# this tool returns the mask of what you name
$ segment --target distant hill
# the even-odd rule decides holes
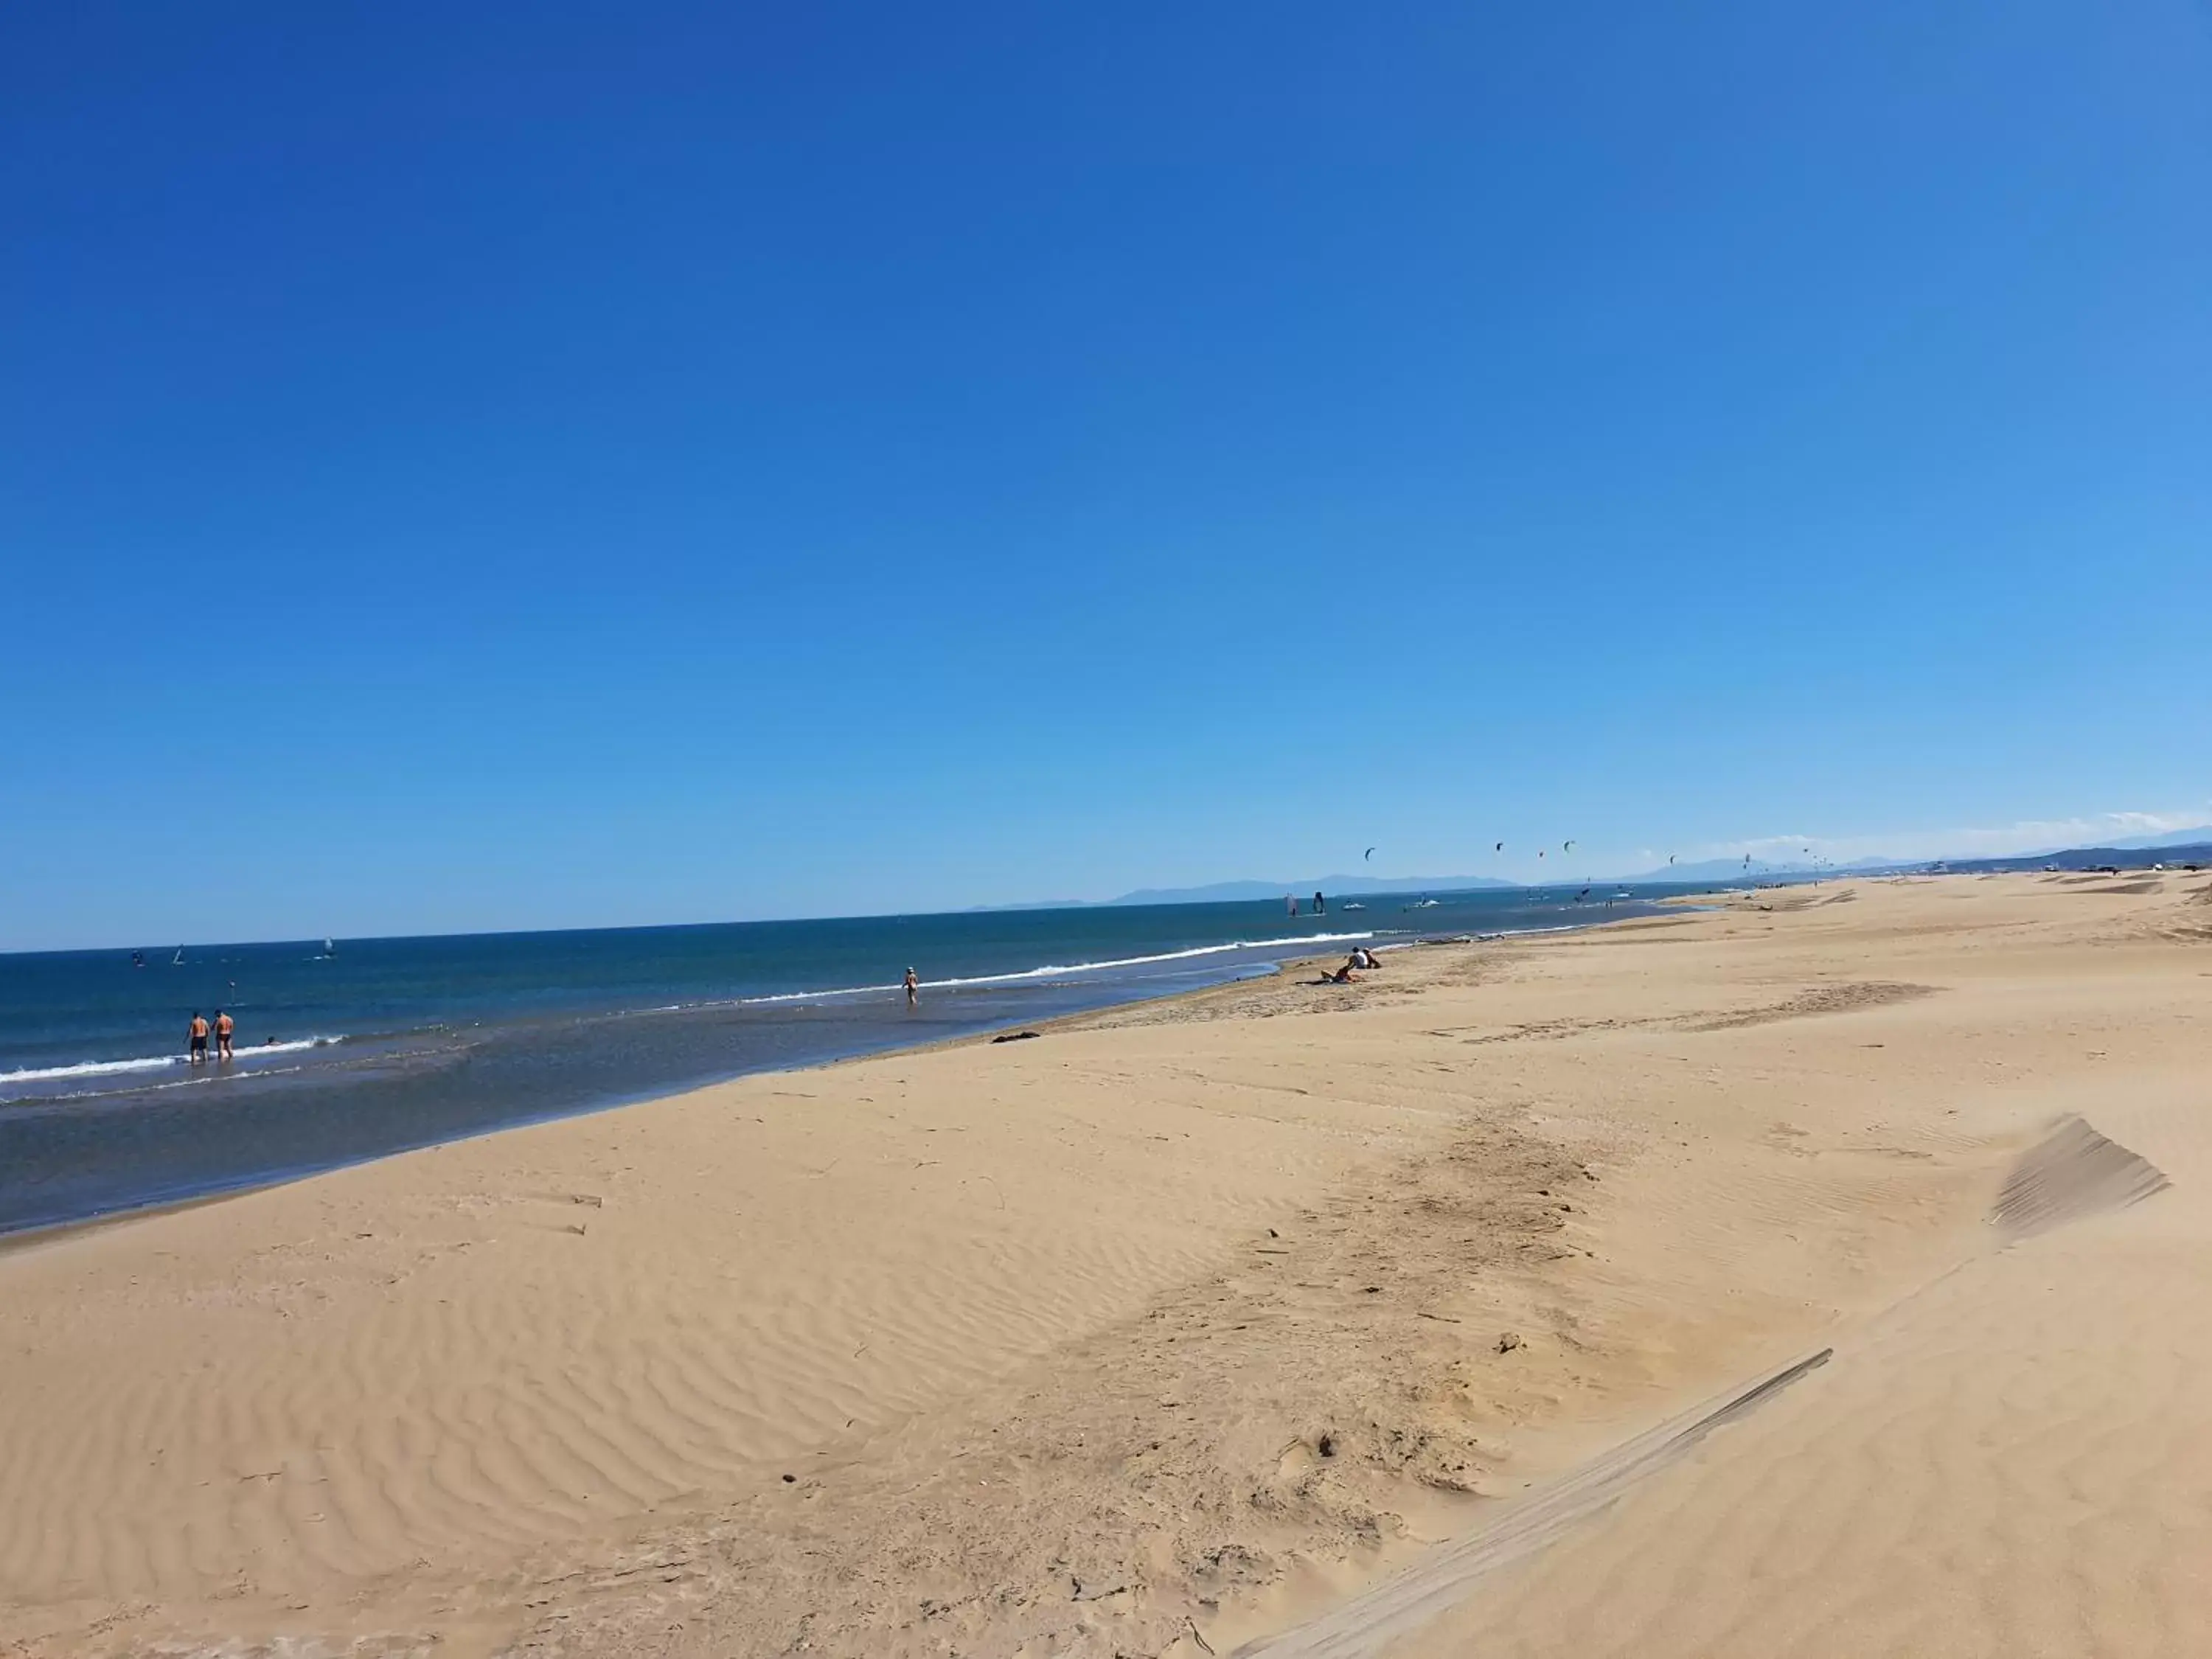
[[[1607,884],[1701,884],[1924,870],[1937,865],[1952,871],[2037,869],[2051,863],[2068,869],[2094,868],[2106,864],[2140,869],[2153,862],[2212,864],[2212,825],[2157,835],[2125,838],[2100,847],[2057,849],[1984,859],[1901,859],[1875,856],[1817,866],[1805,860],[1753,860],[1747,869],[1741,856],[1656,867],[1638,874],[1588,877],[1591,882]],[[1296,896],[1304,906],[1317,890],[1331,900],[1382,893],[1422,894],[1530,887],[1531,884],[1473,875],[1373,877],[1340,874],[1295,881],[1240,880],[1179,888],[1138,890],[1103,902],[1057,901],[983,907],[977,909],[1020,909],[1267,901]],[[1547,884],[1552,887],[1582,885],[1584,873],[1577,872]]]
[[[2190,847],[2200,848],[2212,842],[2212,825],[2202,825],[2164,833],[2160,835],[2117,839],[2109,844],[2112,848],[2124,850],[2159,849]]]
[[[1865,858],[1842,864],[1815,866],[1804,860],[1753,860],[1747,870],[1740,856],[1657,868],[1619,880],[1635,882],[1705,882],[1835,872],[1864,874],[1901,870],[1920,870],[1939,864],[1950,870],[1988,871],[2037,868],[2051,862],[2063,868],[2095,867],[2107,863],[2141,868],[2155,860],[2142,854],[2155,854],[2165,862],[2207,862],[2206,848],[2212,843],[2212,826],[2202,826],[2151,836],[2122,838],[2099,846],[2049,848],[1989,858],[1957,857],[1903,860],[1887,857]]]
[[[2200,830],[2194,833],[2207,839],[2177,843],[2161,838],[2148,845],[2118,843],[2098,847],[2066,848],[2050,853],[1992,859],[1940,860],[1944,869],[1955,872],[2039,870],[2047,866],[2069,871],[2090,870],[2108,866],[2126,870],[2143,870],[2158,862],[2170,867],[2185,865],[2212,866],[2212,832]]]
[[[1139,890],[1105,902],[1116,906],[1255,901],[1296,896],[1306,903],[1317,890],[1329,899],[1377,893],[1428,893],[1516,887],[1521,884],[1491,878],[1468,876],[1416,876],[1376,878],[1334,875],[1292,882],[1238,880],[1186,888]]]

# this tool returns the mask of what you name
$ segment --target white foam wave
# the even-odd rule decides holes
[[[26,1068],[0,1073],[0,1087],[10,1084],[159,1069],[186,1063],[184,1056],[167,1055],[139,1059],[86,1062],[52,1067]]]
[[[1307,946],[1382,938],[1388,929],[1354,932],[1313,933],[1273,939],[1237,940],[1153,954],[1042,966],[998,974],[921,981],[921,989],[939,989],[1017,983],[1075,974],[1097,973],[1249,951],[1288,951]],[[770,994],[737,1000],[737,1006],[759,1006],[817,1001],[832,998],[875,994],[900,990],[900,981]]]
[[[1241,951],[1283,949],[1372,939],[1377,933],[1371,931],[1318,933],[1272,940],[1237,941],[1169,952],[1091,963],[1050,965],[1006,974],[924,981],[924,986],[952,987],[1014,982],[1060,975],[1104,970],[1207,957]]]
[[[191,1068],[191,1074],[158,1082],[107,1088],[91,1087],[43,1092],[34,1097],[38,1103],[94,1099],[125,1092],[149,1095],[219,1084],[233,1074],[210,1067]],[[257,1079],[288,1076],[304,1072],[308,1067],[296,1065],[252,1068],[252,1075]]]
[[[26,1068],[0,1073],[0,1087],[36,1082],[159,1070],[188,1064],[185,1055],[171,1054],[120,1060],[87,1061],[57,1066]],[[306,1050],[341,1042],[337,1036],[315,1036],[294,1041],[259,1044],[237,1049],[235,1057],[240,1060]]]

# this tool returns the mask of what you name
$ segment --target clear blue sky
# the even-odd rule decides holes
[[[2202,0],[1518,6],[580,5],[374,4],[13,5],[0,14],[0,948],[926,908],[1341,869],[1528,873],[1534,845],[1576,836],[1603,868],[1787,837],[1864,851],[2124,811],[2212,819],[2212,5]]]

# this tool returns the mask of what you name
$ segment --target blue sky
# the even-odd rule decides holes
[[[107,5],[7,9],[0,30],[0,557],[10,605],[0,675],[0,948],[914,909],[1345,867],[1530,874],[1533,848],[1574,836],[1601,868],[1784,839],[1846,851],[1966,851],[2212,818],[2206,672],[2212,651],[2212,4],[1996,0],[1834,6],[1344,7]]]

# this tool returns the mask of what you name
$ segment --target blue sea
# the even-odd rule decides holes
[[[1273,971],[1286,957],[1456,933],[1495,933],[1583,925],[1648,908],[1650,890],[1608,904],[1559,890],[1375,896],[1292,918],[1281,902],[1086,908],[611,930],[222,945],[150,943],[142,950],[0,955],[0,1233],[246,1188],[505,1127],[665,1094],[720,1079],[991,1030]],[[235,1060],[194,1067],[185,1059],[189,1018],[221,1007],[236,1020]],[[924,983],[919,1008],[908,1009],[899,980],[911,964]]]

